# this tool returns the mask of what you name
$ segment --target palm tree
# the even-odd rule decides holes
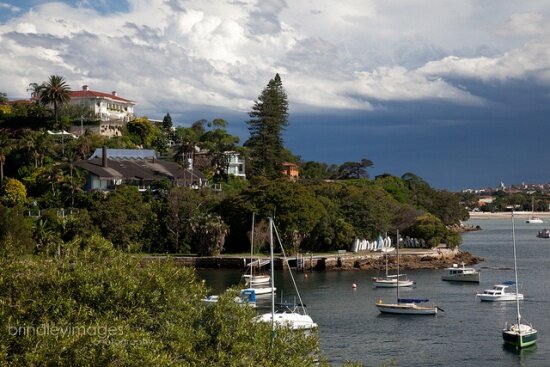
[[[53,105],[55,123],[58,124],[59,118],[59,110],[62,105],[67,104],[70,100],[70,96],[71,90],[63,77],[56,75],[51,75],[48,80],[39,87],[39,94],[40,102],[44,105]],[[63,126],[61,126],[62,148],[62,154],[64,157],[64,141]]]
[[[42,91],[44,87],[44,84],[40,84],[33,82],[34,83],[30,83],[27,89],[27,91],[31,91],[31,99],[36,101],[37,103],[40,102],[40,98]]]

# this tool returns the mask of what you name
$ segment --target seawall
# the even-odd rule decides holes
[[[359,269],[364,270],[378,269],[384,266],[381,252],[362,251],[357,253],[345,253],[321,255],[312,255],[308,254],[298,257],[290,257],[287,262],[290,267],[306,271],[330,271]],[[456,249],[438,248],[434,249],[400,249],[400,269],[442,269],[457,264],[473,265],[478,263],[484,259]],[[143,257],[143,261],[171,261],[182,266],[192,266],[197,268],[218,269],[245,269],[247,263],[251,260],[247,257],[243,257],[227,255],[208,257],[174,256],[149,256]],[[390,269],[397,268],[397,259],[395,251],[388,256],[388,265]],[[275,257],[275,269],[285,269],[287,265],[283,257]]]

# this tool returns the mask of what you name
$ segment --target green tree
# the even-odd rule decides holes
[[[60,107],[70,102],[71,90],[64,78],[57,75],[51,75],[47,81],[43,83],[42,87],[39,90],[39,98],[41,103],[46,106],[49,105],[53,105],[55,123],[58,125],[59,121],[59,113]],[[64,128],[62,123],[60,127],[62,132],[61,136],[62,146],[62,156],[64,156]]]
[[[255,102],[249,115],[252,119],[247,122],[250,135],[249,139],[245,142],[245,146],[249,148],[250,154],[250,173],[254,176],[264,176],[268,178],[276,178],[281,175],[283,159],[282,155],[284,147],[282,136],[283,131],[288,124],[288,104],[287,95],[283,87],[279,74],[276,74],[274,78],[270,80],[267,86],[262,92]]]
[[[101,231],[104,237],[113,242],[117,248],[123,249],[126,251],[136,251],[141,249],[141,237],[151,210],[149,204],[145,203],[142,196],[135,187],[123,186],[118,187],[116,191],[108,195],[106,199],[95,202],[92,214],[92,218]]]
[[[305,179],[325,179],[329,177],[327,171],[328,167],[326,163],[311,161],[309,161],[300,166],[300,178]]]
[[[59,112],[60,107],[66,104],[70,101],[70,96],[71,90],[64,78],[60,76],[56,75],[51,75],[48,80],[41,85],[38,89],[38,96],[40,100],[43,105],[53,105],[55,123],[58,124]]]
[[[11,151],[12,150],[11,141],[7,134],[0,132],[0,184],[1,186],[4,180],[4,166],[6,162],[6,158]]]
[[[257,213],[258,222],[262,217],[273,217],[284,244],[295,250],[299,250],[301,242],[312,234],[312,231],[320,219],[325,213],[325,209],[312,192],[301,185],[283,178],[278,180],[271,181],[263,179],[255,182],[246,190],[236,197],[226,199],[218,208],[219,212],[234,231],[239,231],[230,239],[234,241],[239,240],[245,243],[246,233],[250,227],[249,221],[253,212]],[[238,245],[232,243],[231,250],[236,249]]]
[[[131,122],[129,122],[126,126],[132,140],[135,144],[144,147],[150,145],[151,141],[151,136],[154,130],[154,127],[146,117],[137,118]]]
[[[162,126],[165,131],[170,132],[171,132],[172,126],[173,126],[172,119],[169,113],[167,113],[164,117],[162,122]]]
[[[336,174],[331,178],[338,179],[352,179],[367,178],[369,177],[367,169],[373,166],[373,162],[370,160],[365,158],[358,162],[346,162],[339,166]]]
[[[210,164],[214,172],[214,181],[227,181],[227,173],[229,165],[229,157],[228,152],[241,150],[236,146],[239,142],[239,137],[231,135],[225,130],[227,123],[225,120],[217,118],[207,124],[208,128],[215,127],[214,129],[204,132],[200,138],[200,142],[201,148],[208,150],[211,159]]]
[[[184,253],[190,251],[191,230],[190,229],[191,219],[200,212],[205,212],[209,207],[209,198],[196,190],[189,188],[181,187],[177,187],[170,190],[167,197],[166,203],[164,207],[166,211],[163,216],[163,224],[166,230],[168,242],[170,245],[168,249],[171,252],[177,252]]]
[[[447,237],[447,229],[440,219],[431,214],[427,213],[418,217],[414,223],[408,228],[404,230],[403,234],[412,238],[425,239],[429,247],[435,247],[444,242]]]
[[[29,224],[22,214],[20,208],[10,208],[0,204],[0,258],[12,255],[19,255],[32,252],[33,245],[32,234]]]
[[[13,178],[9,178],[5,183],[2,188],[2,196],[1,201],[6,205],[11,207],[15,206],[20,207],[24,205],[27,199],[27,191],[25,185],[20,181]]]
[[[229,231],[229,227],[225,224],[220,216],[211,214],[205,214],[199,213],[192,218],[190,222],[190,228],[193,235],[193,239],[196,246],[196,251],[199,256],[218,256],[223,251],[224,247],[225,239]]]
[[[44,82],[43,84],[39,84],[35,82],[32,83],[31,82],[26,90],[31,92],[31,99],[34,99],[37,103],[40,102],[40,98],[42,91],[44,88]]]

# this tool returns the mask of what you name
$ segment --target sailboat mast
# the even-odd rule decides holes
[[[254,236],[255,218],[255,214],[253,211],[252,216],[252,220],[251,239],[251,243],[250,268],[250,276],[251,276],[250,280],[250,284],[252,287],[253,268],[253,261],[254,241]]]
[[[518,330],[521,332],[520,324],[521,318],[519,309],[518,284],[517,264],[516,247],[515,229],[514,218],[514,214],[512,210],[512,228],[513,244],[514,266],[515,278],[516,298],[517,320],[518,326]]]
[[[399,281],[400,277],[399,270],[399,232],[397,228],[397,235],[396,233],[397,238],[396,242],[397,260],[397,288],[396,286],[397,292],[397,298],[396,303],[399,304]]]
[[[269,221],[269,227],[270,249],[271,271],[271,312],[272,330],[273,336],[275,332],[275,323],[274,318],[275,310],[274,277],[274,253],[273,246],[274,248],[273,242],[274,244],[273,237],[273,220],[270,216]]]

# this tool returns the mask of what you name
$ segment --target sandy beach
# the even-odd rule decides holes
[[[504,219],[510,217],[510,212],[499,212],[495,213],[485,212],[469,212],[470,219],[497,219],[501,218]],[[514,212],[515,218],[526,219],[532,216],[538,217],[546,221],[550,221],[550,212],[535,212],[525,211],[519,212]]]

